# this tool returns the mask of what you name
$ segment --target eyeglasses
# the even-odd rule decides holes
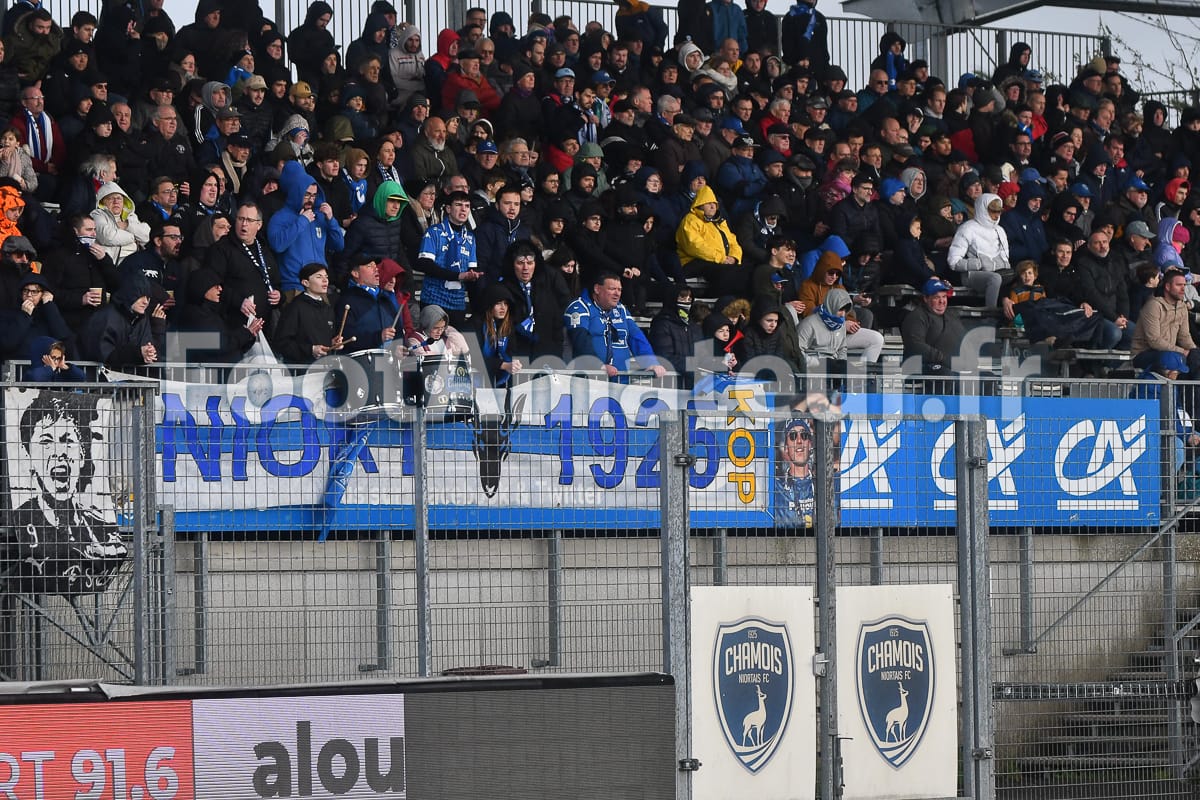
[[[160,236],[164,239],[175,240],[183,240],[184,236],[181,234],[165,233]]]
[[[495,53],[495,49],[482,49],[478,52],[482,55],[491,55]]]
[[[305,192],[302,198],[309,199],[315,199],[317,196],[317,192]]]
[[[21,288],[22,294],[42,294],[44,290],[40,287],[36,286],[29,286]]]
[[[236,223],[254,224],[262,221],[258,218],[252,218],[239,216],[235,218]]]

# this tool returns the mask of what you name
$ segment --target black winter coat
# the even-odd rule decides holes
[[[696,345],[703,337],[699,325],[681,320],[677,307],[672,304],[665,306],[651,321],[648,340],[656,357],[671,364],[673,370],[680,375],[686,374],[686,359],[695,355]]]
[[[565,342],[563,317],[567,307],[573,299],[560,272],[547,267],[539,258],[531,284],[535,340],[520,330],[519,326],[530,314],[524,291],[509,267],[502,285],[511,294],[510,312],[517,327],[509,341],[510,355],[526,359],[526,363],[533,359],[543,356],[562,357]]]
[[[402,224],[399,218],[390,222],[380,219],[371,208],[365,206],[347,230],[342,256],[347,267],[355,256],[366,255],[377,258],[392,258],[408,270],[411,262],[404,250],[402,238]]]
[[[114,291],[119,285],[118,269],[106,253],[101,259],[97,259],[75,239],[63,247],[50,253],[45,260],[43,270],[45,278],[52,288],[56,302],[68,326],[77,333],[82,332],[100,308],[84,304],[83,297],[90,288],[99,287],[108,292]]]
[[[291,363],[308,364],[314,361],[312,350],[313,345],[330,346],[336,332],[334,307],[303,292],[294,298],[283,310],[272,342],[276,352]]]
[[[356,338],[350,350],[377,348],[383,346],[382,331],[392,326],[399,308],[394,295],[381,289],[373,295],[361,286],[351,284],[342,295],[342,304],[349,305],[350,310],[344,335],[348,338],[352,336]],[[402,338],[404,334],[401,321],[397,338]]]

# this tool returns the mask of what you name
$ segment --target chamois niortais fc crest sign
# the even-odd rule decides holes
[[[894,615],[873,622],[863,623],[860,627],[855,654],[857,667],[855,671],[860,710],[874,745],[883,758],[895,768],[901,768],[916,751],[929,723],[934,693],[934,657],[928,623]]]
[[[766,765],[776,751],[785,731],[790,714],[795,686],[793,655],[786,625],[748,617],[737,622],[721,624],[718,628],[713,655],[713,682],[717,712],[727,742],[736,758],[750,773],[756,773]]]

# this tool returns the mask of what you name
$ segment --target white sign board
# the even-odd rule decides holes
[[[949,584],[839,587],[837,593],[838,712],[845,780],[844,798],[882,800],[957,796],[958,755],[954,611],[952,588]]]
[[[695,800],[753,797],[757,800],[801,800],[814,797],[816,762],[816,700],[812,661],[815,650],[813,593],[811,587],[693,587],[691,594],[691,671],[693,738],[692,755],[703,764],[692,787]]]

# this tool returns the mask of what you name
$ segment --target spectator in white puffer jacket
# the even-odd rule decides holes
[[[998,224],[1003,210],[1003,201],[997,194],[985,193],[975,200],[975,217],[962,224],[956,232],[947,254],[948,265],[957,272],[963,273],[963,282],[967,287],[984,293],[986,306],[993,307],[997,305],[1003,278],[1000,272],[1009,269],[1009,244],[1006,231]]]

